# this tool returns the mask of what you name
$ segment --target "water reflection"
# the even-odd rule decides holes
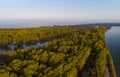
[[[12,44],[4,45],[0,45],[0,52],[3,52],[14,51],[18,49],[23,49],[32,48],[36,48],[34,49],[47,45],[48,43],[48,41],[44,42],[30,42],[19,44]]]
[[[113,26],[106,34],[106,38],[109,48],[109,49],[114,61],[115,67],[117,74],[118,77],[120,77],[120,60],[119,62],[120,58],[120,26]]]

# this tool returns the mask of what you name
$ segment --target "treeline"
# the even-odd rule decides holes
[[[82,26],[75,26],[69,25],[67,26],[55,26],[51,27],[49,26],[34,28],[15,28],[17,29],[13,28],[9,29],[10,28],[6,29],[7,28],[0,29],[0,45],[9,44],[14,44],[26,42],[31,41],[38,41],[42,40],[49,39],[60,36],[71,33],[76,32],[78,32],[82,30],[82,31],[94,28],[90,26],[84,26],[86,27]]]
[[[107,61],[107,65],[109,69],[110,75],[112,77],[117,77],[116,74],[116,73],[113,60],[111,55],[109,51],[108,50]]]
[[[105,47],[105,40],[104,33],[106,30],[106,28],[95,28],[97,29],[88,30],[81,33],[73,33],[66,36],[62,38],[58,39],[54,39],[47,45],[43,47],[37,49],[29,48],[31,49],[21,50],[16,50],[18,51],[4,53],[4,52],[0,54],[0,76],[3,77],[107,77],[106,70],[107,55],[108,55],[107,49]]]

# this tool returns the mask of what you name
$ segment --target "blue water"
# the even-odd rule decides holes
[[[110,52],[113,58],[115,67],[117,73],[117,77],[120,77],[120,26],[113,26],[106,34],[106,38]]]
[[[50,22],[48,23],[44,22],[40,22],[34,23],[31,22],[27,23],[0,23],[0,28],[25,28],[34,27],[47,26],[60,25],[67,25],[67,23],[63,22],[60,23],[59,21],[59,23],[55,22],[54,23]],[[70,25],[74,25],[74,23],[71,22],[70,24],[69,22]],[[76,22],[75,25],[76,24],[77,24]]]

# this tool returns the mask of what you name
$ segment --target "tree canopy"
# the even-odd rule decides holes
[[[64,37],[63,38],[53,39],[46,45],[37,49],[31,48],[25,50],[21,50],[19,49],[15,51],[3,52],[0,55],[0,76],[3,77],[107,77],[106,70],[106,63],[109,55],[108,51],[109,50],[105,48],[106,41],[105,43],[105,38],[104,34],[106,30],[105,28],[98,28],[94,29],[81,32],[72,32]],[[26,37],[31,37],[37,36],[41,38],[51,37],[56,35],[48,34],[49,32],[49,28],[47,28],[48,32],[45,33],[44,36],[40,35],[43,33],[41,33],[33,32],[32,35],[29,36],[29,31],[25,32],[26,30],[22,32],[18,33],[13,35],[15,38],[19,36],[20,37],[24,39],[26,38],[28,40]],[[59,33],[68,33],[66,32],[68,31],[64,32],[63,27],[57,34],[57,32],[54,33],[55,32],[58,27],[54,28],[51,30],[56,29],[53,31],[53,34],[61,35]],[[40,30],[43,31],[45,30],[44,27]],[[24,35],[25,33],[25,37],[23,37]],[[16,40],[20,41],[19,39]],[[35,30],[38,31],[38,30],[39,29]],[[75,29],[70,30],[71,31]],[[14,35],[15,35],[17,36],[15,37]],[[41,37],[39,35],[43,36]],[[28,39],[30,40],[32,38]],[[59,29],[57,30],[58,31],[59,31]],[[36,39],[38,38],[33,38]],[[18,31],[19,32],[19,28]]]

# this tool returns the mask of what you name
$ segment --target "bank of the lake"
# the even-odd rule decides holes
[[[115,68],[116,69],[117,77],[120,77],[120,60],[119,62],[120,58],[120,55],[119,57],[120,51],[120,27],[118,26],[114,26],[109,30],[108,30],[106,34],[106,38],[109,50],[113,59]]]
[[[116,72],[114,65],[114,63],[111,55],[109,49],[108,52],[106,59],[107,57],[107,63],[106,68],[107,76],[110,77],[117,77]]]

